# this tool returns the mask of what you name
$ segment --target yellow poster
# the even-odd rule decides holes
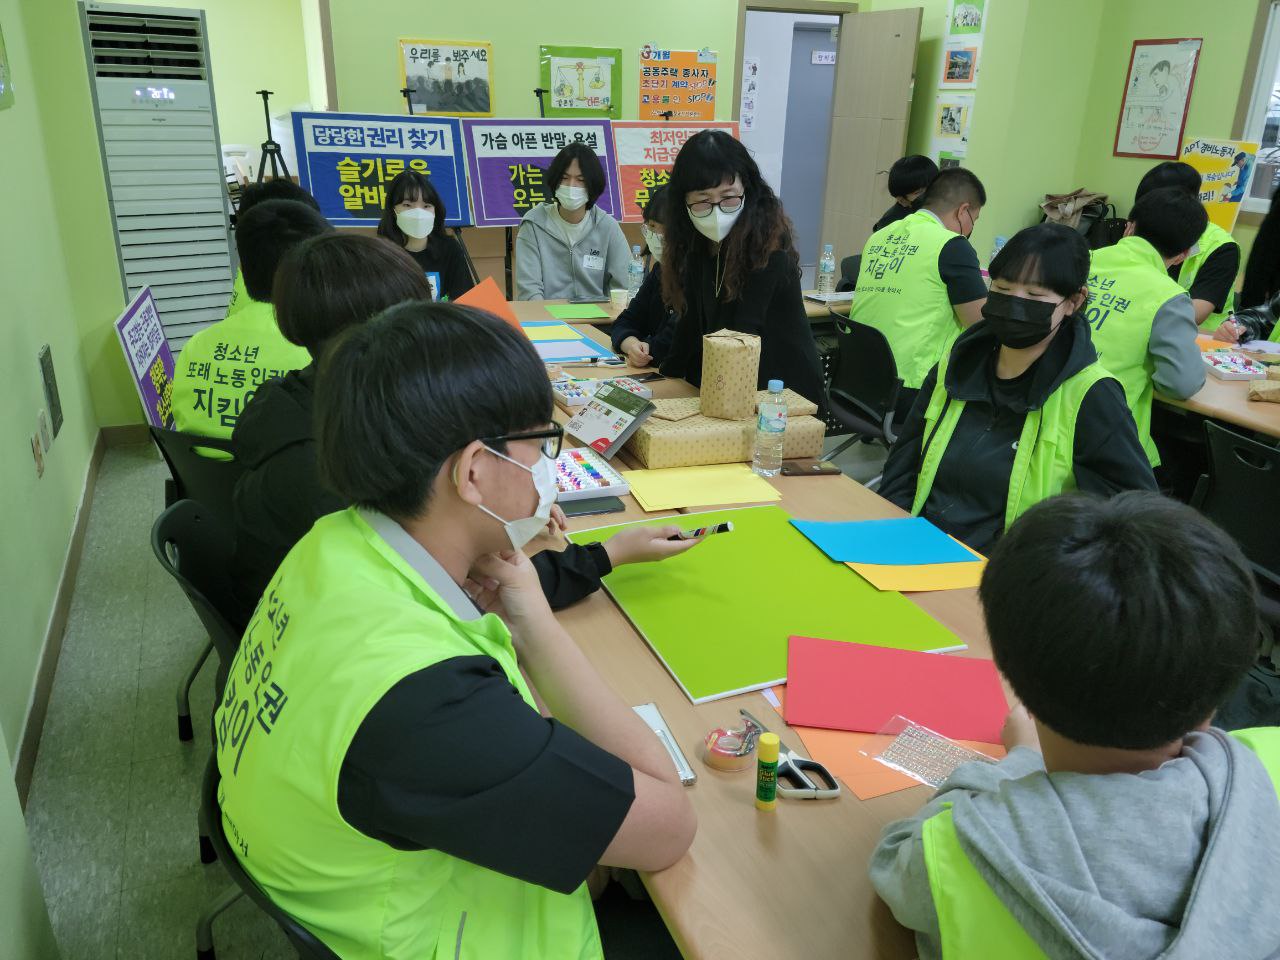
[[[1184,144],[1180,153],[1180,159],[1196,169],[1201,175],[1202,181],[1199,195],[1211,222],[1229,232],[1233,230],[1242,200],[1247,196],[1255,165],[1259,143],[1224,140],[1194,139]]]

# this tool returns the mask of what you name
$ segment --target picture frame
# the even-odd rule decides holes
[[[1119,112],[1113,148],[1113,156],[1176,160],[1178,156],[1204,38],[1137,39],[1133,42]]]

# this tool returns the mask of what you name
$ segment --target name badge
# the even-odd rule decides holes
[[[431,289],[432,299],[437,302],[441,300],[441,278],[439,272],[433,271],[426,271],[425,276]]]
[[[582,263],[584,270],[591,271],[603,271],[605,265],[604,258],[599,255],[594,255],[588,254],[583,256]]]

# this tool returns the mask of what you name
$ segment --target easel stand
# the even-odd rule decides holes
[[[263,89],[255,92],[262,97],[267,136],[262,145],[262,151],[257,179],[257,183],[262,183],[269,163],[272,179],[292,178],[282,155],[280,144],[272,138],[271,124],[269,110],[269,96],[274,92]]]

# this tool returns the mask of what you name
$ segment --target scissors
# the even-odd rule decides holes
[[[777,791],[780,797],[791,799],[833,799],[841,794],[841,786],[834,776],[819,762],[800,756],[780,741],[777,771]],[[762,732],[769,732],[767,728],[744,708],[739,713]]]

